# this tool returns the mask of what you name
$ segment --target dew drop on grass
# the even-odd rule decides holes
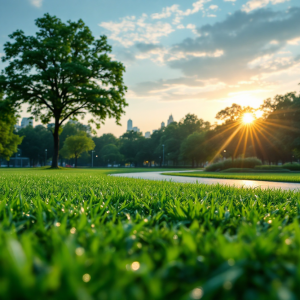
[[[88,273],[84,274],[82,278],[84,282],[89,282],[91,278],[90,274],[86,274]]]
[[[137,271],[140,267],[140,263],[136,261],[131,264],[131,268],[133,271]]]
[[[203,290],[200,288],[195,288],[191,293],[191,298],[194,299],[201,299],[203,295]]]
[[[285,242],[285,244],[290,245],[291,244],[291,240],[290,239],[286,239]]]
[[[85,251],[84,248],[80,247],[79,247],[77,248],[76,248],[75,252],[77,256],[82,256],[83,255]]]

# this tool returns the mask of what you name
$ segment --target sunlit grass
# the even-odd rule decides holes
[[[254,189],[239,189],[228,187],[151,181],[105,176],[111,170],[19,170],[0,170],[0,299],[172,299],[282,299],[281,295],[289,295],[290,299],[296,299],[299,292],[300,231],[298,222],[300,193]]]
[[[182,176],[191,177],[214,178],[229,179],[252,180],[264,181],[287,182],[299,182],[300,184],[300,172],[298,173],[250,173],[252,174],[246,173],[233,173],[211,172],[200,172],[194,171],[196,172],[185,172],[187,173],[181,172],[183,173],[169,172],[163,173],[163,175],[167,175]]]

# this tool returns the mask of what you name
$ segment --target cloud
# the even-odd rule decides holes
[[[204,4],[211,1],[212,0],[198,0],[192,4],[192,8],[183,11],[179,9],[179,5],[171,5],[173,6],[163,8],[161,13],[155,13],[151,15],[152,20],[153,19],[159,19],[168,18],[172,16],[174,17],[172,24],[178,24],[181,22],[182,18],[196,13],[200,11],[204,11]]]
[[[181,77],[173,79],[153,81],[143,82],[133,87],[130,91],[131,98],[144,98],[154,99],[162,101],[173,101],[196,100],[217,100],[222,101],[229,98],[237,101],[237,99],[249,99],[250,101],[254,99],[253,95],[267,91],[271,87],[264,82],[256,82],[252,81],[248,82],[241,82],[238,84],[233,86],[227,85],[217,80],[200,80],[196,76],[192,77]]]
[[[110,39],[117,41],[124,46],[127,47],[131,46],[138,42],[147,43],[151,43],[155,44],[158,43],[160,38],[168,35],[175,30],[169,23],[158,22],[154,23],[147,22],[148,17],[145,13],[138,20],[134,16],[121,19],[121,22],[103,22],[98,25],[106,29],[112,33],[109,36]]]
[[[30,1],[33,6],[38,7],[38,8],[42,6],[42,4],[43,0],[30,0]]]
[[[218,8],[218,6],[216,5],[211,5],[210,4],[209,9],[213,10],[217,10]]]
[[[194,38],[189,38],[169,48],[155,48],[153,44],[148,54],[152,51],[161,51],[160,62],[183,73],[182,77],[170,80],[162,80],[140,83],[131,90],[136,96],[149,97],[166,101],[173,100],[202,99],[234,99],[242,95],[244,99],[260,101],[257,95],[262,95],[271,89],[278,87],[278,82],[271,81],[280,76],[274,74],[282,74],[300,66],[300,56],[288,48],[295,49],[300,40],[300,8],[292,8],[287,11],[275,11],[268,9],[259,9],[249,13],[238,11],[231,15],[221,22],[216,22],[211,25],[205,25],[197,29],[199,35]],[[246,90],[249,95],[247,97],[241,93]]]
[[[275,12],[271,10],[262,9],[249,13],[238,11],[222,22],[217,22],[213,25],[206,25],[199,28],[198,32],[200,36],[193,39],[189,38],[174,46],[169,52],[176,57],[176,53],[180,53],[179,58],[168,62],[168,65],[172,68],[181,70],[187,76],[197,76],[201,79],[205,80],[213,78],[217,78],[223,82],[230,84],[240,81],[248,81],[252,76],[256,76],[262,72],[273,72],[275,67],[277,70],[287,68],[295,63],[294,59],[287,58],[283,59],[278,52],[288,45],[288,41],[294,40],[300,37],[300,33],[298,29],[300,26],[300,8],[293,8],[286,12]],[[263,65],[257,64],[248,65],[256,59],[266,56],[270,56],[268,63]],[[223,55],[208,55],[199,57],[193,56],[189,56],[189,53],[215,53],[217,51]]]
[[[250,0],[250,1],[243,5],[242,7],[242,11],[249,12],[256,9],[262,8],[270,4],[277,5],[275,4],[283,3],[288,1],[290,0]]]
[[[237,0],[224,0],[224,2],[235,2]]]
[[[147,43],[158,44],[160,39],[167,36],[176,30],[186,28],[190,29],[196,34],[195,25],[192,29],[190,24],[186,27],[180,23],[184,16],[185,17],[194,14],[202,10],[205,16],[204,4],[212,0],[198,0],[192,4],[192,8],[183,11],[179,9],[179,5],[173,5],[162,9],[162,12],[152,14],[150,18],[145,14],[138,18],[134,16],[129,16],[121,18],[119,22],[103,22],[98,25],[104,28],[111,33],[107,36],[111,39],[117,41],[125,47],[130,47],[137,43]],[[160,20],[168,18],[173,17],[172,23],[164,22]],[[209,8],[214,10],[219,7],[212,5]],[[214,17],[214,15],[208,14],[207,17]]]

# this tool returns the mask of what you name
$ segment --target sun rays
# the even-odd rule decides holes
[[[226,151],[229,157],[235,158],[241,155],[245,156],[250,154],[256,157],[259,152],[261,157],[265,157],[265,152],[266,148],[273,148],[275,153],[280,153],[280,149],[277,148],[278,140],[277,142],[276,132],[279,128],[294,131],[300,132],[300,130],[286,125],[277,123],[278,120],[274,119],[269,120],[264,118],[263,111],[253,109],[249,107],[238,115],[240,116],[229,120],[224,124],[220,126],[221,130],[217,131],[215,136],[209,141],[220,139],[222,141],[217,152],[211,161],[215,160],[219,156]],[[231,151],[227,151],[229,147]]]
[[[249,124],[253,123],[253,122],[255,119],[253,114],[251,113],[245,113],[242,118],[242,122],[245,124]]]

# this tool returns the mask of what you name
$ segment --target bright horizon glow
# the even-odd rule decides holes
[[[254,121],[254,117],[252,113],[245,113],[242,118],[243,123],[246,124],[250,124]]]

